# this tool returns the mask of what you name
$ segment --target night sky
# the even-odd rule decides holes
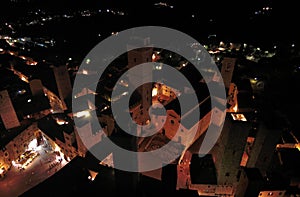
[[[149,0],[145,1],[135,0],[86,0],[82,1],[64,0],[54,0],[50,1],[36,0],[30,0],[29,3],[25,0],[18,0],[25,3],[16,3],[8,4],[9,0],[5,0],[1,3],[6,6],[0,6],[0,19],[10,18],[22,16],[27,9],[41,8],[58,11],[64,11],[72,9],[93,8],[121,8],[128,12],[129,19],[126,23],[130,26],[151,25],[162,25],[179,29],[186,29],[187,33],[192,33],[200,30],[207,29],[230,38],[241,40],[249,40],[258,42],[267,42],[271,43],[275,41],[286,42],[292,42],[299,39],[299,31],[297,27],[298,21],[296,1],[290,0],[229,0],[225,1],[221,0],[207,1],[198,0],[162,1],[160,2],[170,2],[169,4],[175,7],[172,9],[156,9],[153,5],[160,0]],[[272,9],[269,13],[262,15],[255,15],[255,11],[256,13],[264,7],[271,7]],[[194,14],[195,18],[190,17]]]

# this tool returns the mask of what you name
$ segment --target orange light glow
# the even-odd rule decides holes
[[[300,144],[298,144],[300,143],[296,144],[296,148],[297,148],[299,152],[300,150]]]
[[[152,57],[153,62],[156,58],[156,55],[154,53],[152,56]]]
[[[60,119],[56,119],[56,123],[59,125],[69,124],[68,123],[68,122],[64,120]]]
[[[244,114],[236,114],[232,113],[231,115],[233,119],[233,120],[242,121],[247,121],[246,116],[245,118]]]
[[[246,167],[248,160],[249,157],[247,153],[245,152],[244,151],[242,158],[240,165],[240,166],[245,167]]]
[[[236,102],[233,108],[232,108],[234,112],[237,112],[238,110],[238,104]]]
[[[21,76],[20,79],[25,82],[29,83],[28,79],[24,76]]]
[[[158,89],[157,88],[153,88],[152,92],[152,96],[156,96],[158,93]]]

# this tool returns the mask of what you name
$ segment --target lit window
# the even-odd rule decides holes
[[[158,89],[157,88],[153,88],[152,92],[152,96],[156,96],[158,93]]]
[[[78,118],[85,117],[89,117],[90,116],[90,112],[88,111],[81,111],[74,114],[74,116]]]
[[[231,115],[233,119],[233,120],[242,121],[247,121],[246,116],[245,118],[244,114],[232,113]]]

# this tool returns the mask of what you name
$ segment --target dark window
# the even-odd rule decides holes
[[[239,170],[237,174],[237,181],[241,180],[240,179],[241,174],[241,170]]]
[[[230,173],[228,172],[224,175],[228,177],[229,175],[230,177]]]
[[[181,143],[181,136],[178,137],[178,142]]]
[[[263,159],[263,160],[265,163],[267,159],[266,155]]]

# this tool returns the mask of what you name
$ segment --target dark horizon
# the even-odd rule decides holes
[[[7,0],[2,3],[0,10],[2,14],[0,21],[13,20],[17,20],[31,10],[42,9],[53,12],[69,12],[73,10],[114,8],[124,10],[127,15],[125,20],[117,21],[115,26],[119,26],[124,29],[132,27],[149,25],[162,26],[178,29],[198,38],[208,34],[216,34],[222,38],[238,42],[244,41],[256,44],[270,45],[279,43],[290,44],[300,41],[299,36],[300,33],[297,27],[297,10],[294,1],[272,1],[268,0],[260,1],[239,1],[235,0],[229,1],[205,1],[207,2],[199,1],[195,2],[181,1],[174,2],[170,1],[165,1],[151,0],[144,2],[134,0],[128,1],[123,1],[115,0],[111,1],[105,0],[101,1],[91,0],[82,1],[62,0],[63,1],[56,0],[49,2],[38,0],[33,0],[29,1],[21,0],[18,3]],[[168,4],[173,6],[173,9],[164,7],[159,9],[153,4],[158,2],[171,2]],[[267,11],[262,10],[267,7],[271,9]],[[108,25],[106,21],[105,25]]]

